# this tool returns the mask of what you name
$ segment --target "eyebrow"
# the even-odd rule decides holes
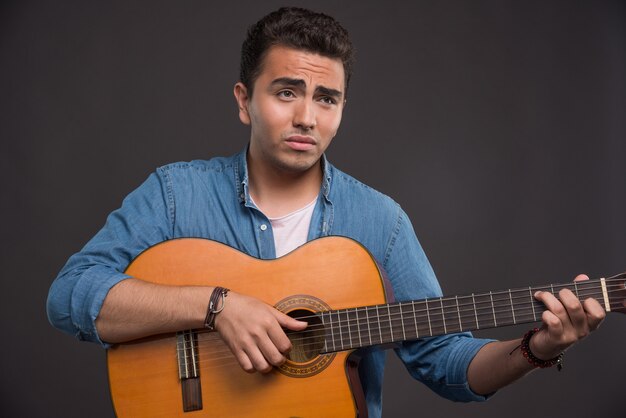
[[[295,87],[302,89],[306,88],[306,82],[302,79],[298,79],[286,77],[281,77],[276,79],[271,82],[271,86],[281,85]],[[317,86],[315,90],[316,92],[321,94],[339,99],[343,95],[341,91],[334,89],[322,86]]]

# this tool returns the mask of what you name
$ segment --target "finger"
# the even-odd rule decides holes
[[[279,366],[285,362],[286,360],[285,356],[282,353],[281,347],[276,344],[271,337],[271,335],[268,335],[258,342],[258,346],[261,352],[265,359],[270,365],[275,366]],[[286,336],[283,335],[287,342],[287,352],[290,347],[290,343]],[[284,342],[281,344],[284,346]]]
[[[574,328],[578,338],[583,338],[588,334],[589,330],[587,319],[587,316],[579,299],[568,289],[562,289],[559,293],[560,302],[565,308],[571,324]]]
[[[268,330],[268,334],[272,342],[279,352],[283,354],[286,354],[290,352],[292,348],[292,344],[291,341],[280,326],[276,326]]]
[[[567,312],[565,308],[561,302],[553,295],[549,292],[545,291],[540,291],[535,293],[535,298],[540,301],[545,305],[546,309],[554,315],[562,322],[569,323],[569,317]]]
[[[557,336],[561,336],[564,330],[563,322],[559,317],[549,310],[547,310],[542,313],[542,321],[547,330],[550,335]]]
[[[250,359],[246,353],[242,350],[231,350],[235,356],[241,368],[245,371],[249,373],[251,373],[255,372],[255,369]]]
[[[606,316],[606,312],[605,311],[597,300],[592,298],[587,298],[583,303],[583,307],[586,313],[589,326],[589,329],[593,331],[598,328]]]
[[[272,366],[266,359],[266,358],[257,345],[252,344],[244,348],[245,353],[250,360],[254,370],[264,373],[271,372]]]
[[[578,274],[574,280],[575,282],[586,281],[584,280],[589,280],[589,277],[587,275],[583,274]]]
[[[287,315],[279,311],[274,309],[273,312],[275,317],[280,325],[285,328],[295,331],[300,331],[304,329],[308,326],[308,322],[298,320]]]

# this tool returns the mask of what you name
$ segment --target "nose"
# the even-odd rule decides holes
[[[293,118],[293,126],[305,130],[309,130],[315,128],[316,124],[316,118],[314,105],[315,104],[308,100],[302,100],[296,107]]]

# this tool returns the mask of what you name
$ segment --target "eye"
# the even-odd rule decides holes
[[[321,96],[319,100],[325,104],[329,105],[333,105],[337,103],[337,102],[333,97],[327,96]]]
[[[277,93],[277,95],[278,97],[287,99],[291,99],[295,97],[295,95],[293,91],[289,90],[282,90]]]

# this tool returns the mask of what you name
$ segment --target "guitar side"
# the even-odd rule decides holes
[[[197,351],[202,409],[184,413],[177,347],[180,341],[175,334],[156,336],[114,346],[108,350],[107,357],[111,394],[116,414],[120,417],[184,417],[189,416],[242,417],[246,416],[289,417],[366,416],[367,413],[350,351],[319,355],[299,362],[290,361],[266,374],[244,372],[217,333],[198,331]],[[220,285],[241,293],[254,296],[286,312],[295,310],[316,311],[323,305],[326,309],[340,309],[357,306],[387,303],[384,284],[377,263],[361,245],[347,238],[328,237],[313,241],[284,257],[274,260],[258,260],[217,242],[190,238],[167,241],[148,249],[132,262],[126,272],[139,279],[166,285]]]

